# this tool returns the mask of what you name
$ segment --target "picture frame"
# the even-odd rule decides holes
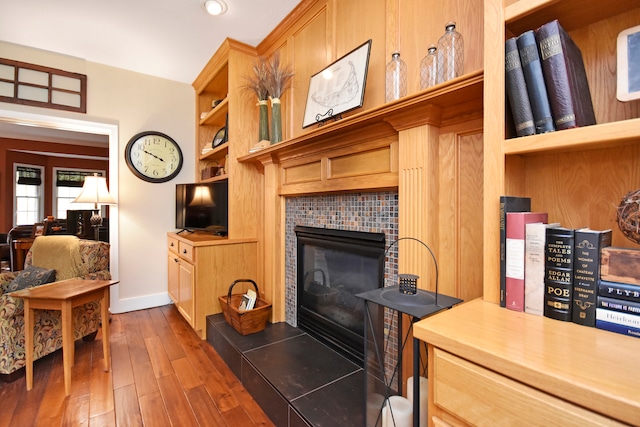
[[[227,118],[223,127],[217,131],[212,141],[212,148],[216,148],[217,147],[228,141],[227,129],[228,125],[228,115]]]
[[[31,238],[35,238],[41,236],[46,235],[48,231],[49,225],[48,221],[43,223],[36,223],[34,224],[32,229]]]
[[[626,29],[620,32],[617,38],[617,100],[624,102],[640,99],[640,25]]]
[[[322,125],[326,120],[339,118],[342,113],[358,108],[363,105],[372,40],[370,39],[311,77],[310,80],[303,120],[303,128],[316,124]]]

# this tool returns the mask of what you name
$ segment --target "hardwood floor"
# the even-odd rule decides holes
[[[273,424],[210,345],[198,337],[179,314],[173,305],[111,316],[111,341],[112,369],[110,373],[103,372],[101,334],[92,342],[76,341],[71,395],[65,399],[64,390],[62,352],[58,351],[37,361],[34,365],[34,388],[27,393],[24,375],[12,383],[0,383],[0,426],[211,426],[273,426]]]

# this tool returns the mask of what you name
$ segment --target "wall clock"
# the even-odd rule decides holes
[[[154,183],[160,183],[168,181],[177,176],[181,169],[183,164],[183,155],[179,146],[172,138],[165,134],[154,131],[145,131],[134,135],[129,141],[125,149],[125,159],[128,166],[134,175],[143,180]]]

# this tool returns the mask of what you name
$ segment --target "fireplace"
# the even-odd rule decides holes
[[[360,365],[364,367],[364,301],[355,295],[359,293],[383,287],[384,273],[385,233],[376,233],[298,226],[294,228],[297,239],[297,326]],[[383,310],[378,311],[374,306],[372,316],[375,322],[383,323]]]

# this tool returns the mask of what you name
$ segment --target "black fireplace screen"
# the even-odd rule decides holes
[[[295,230],[297,237],[297,315],[298,327],[339,351],[361,366],[364,364],[364,301],[355,294],[383,287],[384,272],[385,235],[381,233],[370,233],[297,226]],[[377,313],[372,313],[372,318],[383,320]]]

